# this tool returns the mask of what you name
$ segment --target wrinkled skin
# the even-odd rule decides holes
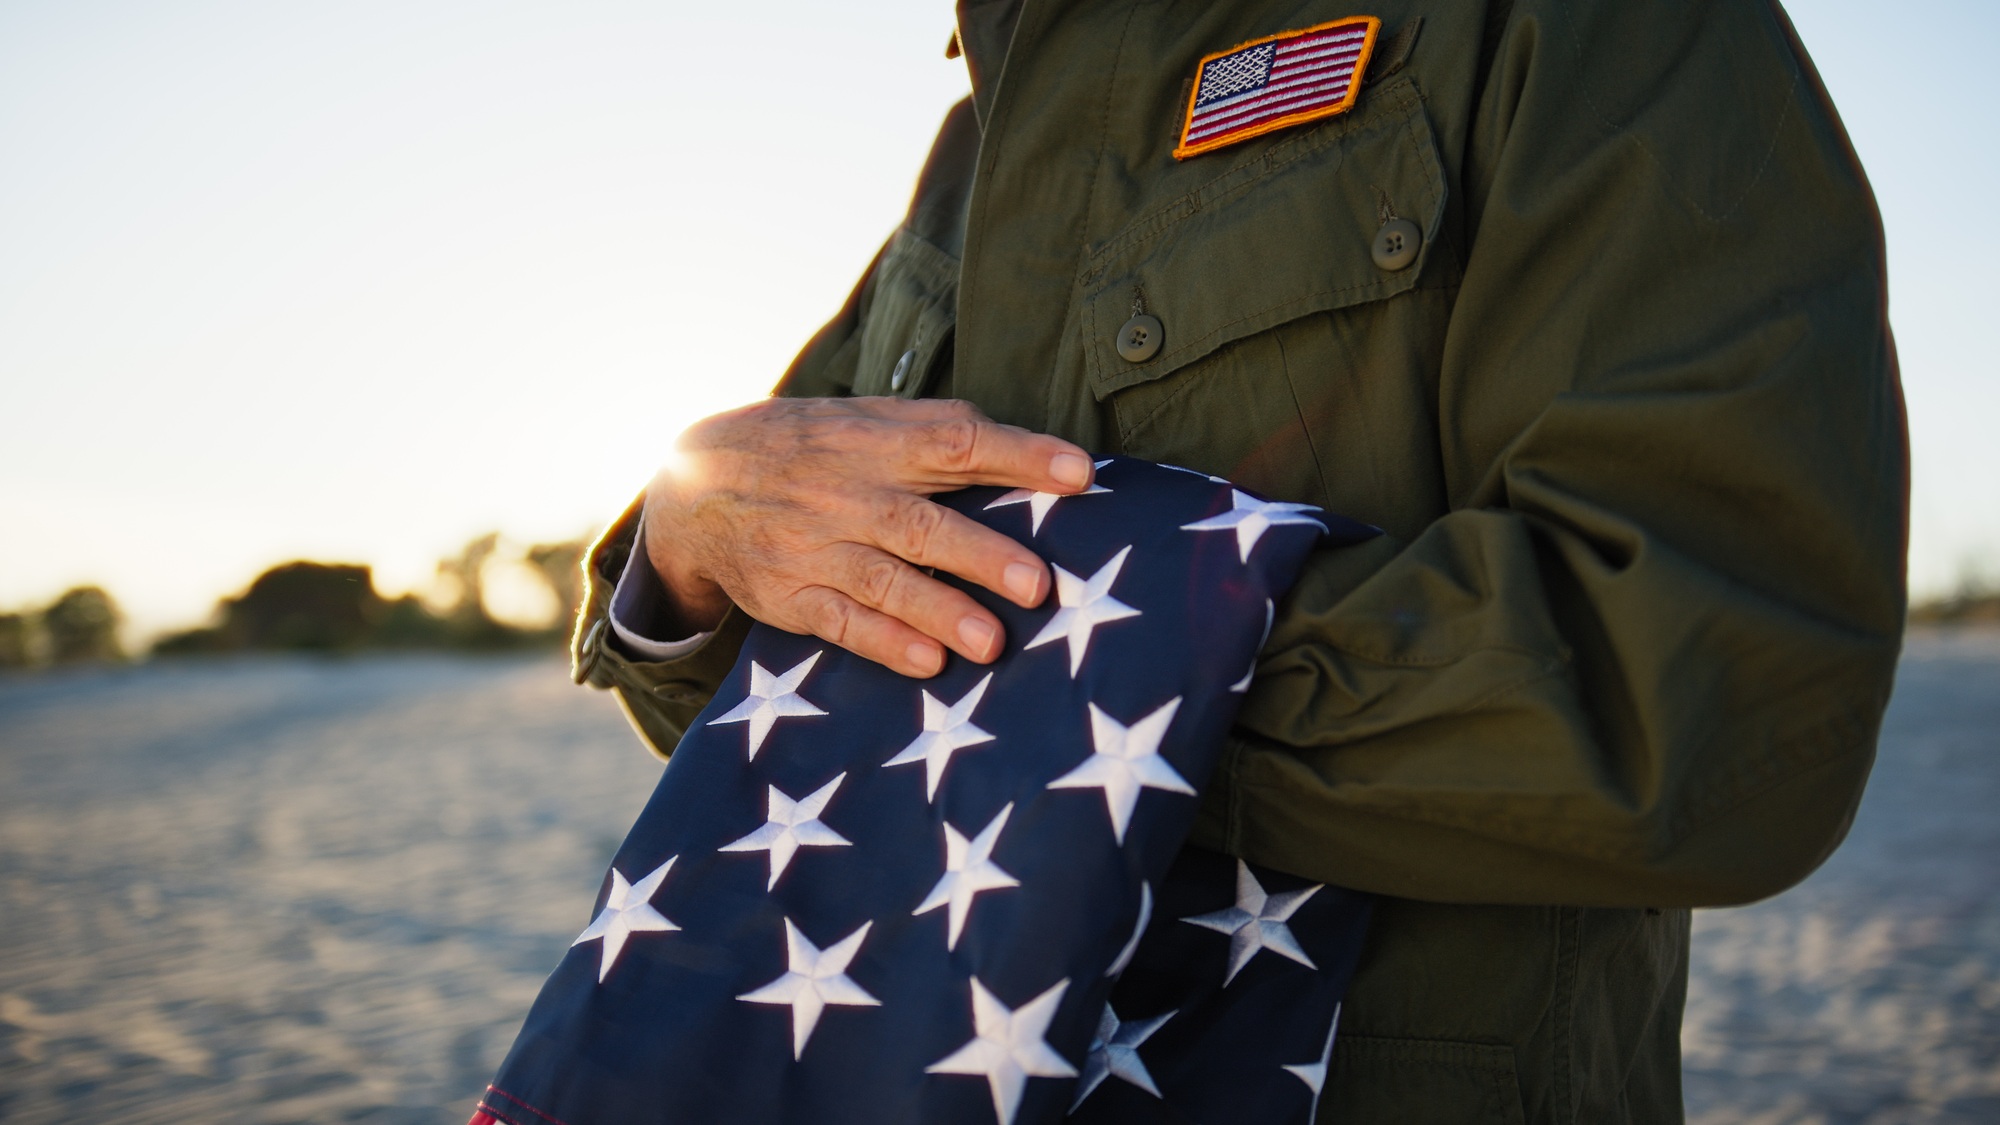
[[[931,495],[976,484],[1073,494],[1089,486],[1093,465],[1084,450],[1060,439],[993,422],[966,401],[881,398],[772,399],[708,418],[691,427],[678,442],[679,458],[648,485],[644,518],[646,553],[666,588],[679,628],[688,634],[715,627],[732,602],[759,620],[797,633],[812,634],[912,677],[929,677],[942,669],[945,647],[979,664],[995,659],[1005,645],[1001,623],[970,597],[925,573],[926,567],[948,572],[1031,609],[1045,598],[1051,584],[1046,564],[1029,549],[930,500]]]

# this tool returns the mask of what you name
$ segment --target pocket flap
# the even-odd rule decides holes
[[[1355,112],[1287,139],[1189,193],[1140,217],[1090,255],[1081,279],[1087,374],[1095,398],[1169,373],[1235,340],[1310,313],[1386,298],[1412,288],[1428,264],[1441,226],[1446,195],[1443,172],[1420,94],[1406,75],[1368,93]],[[1398,271],[1377,266],[1371,250],[1386,204],[1398,215],[1419,225],[1424,237],[1415,261]],[[1165,326],[1162,348],[1144,363],[1127,362],[1117,351],[1117,335],[1140,301]]]

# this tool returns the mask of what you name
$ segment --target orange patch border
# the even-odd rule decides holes
[[[1183,160],[1291,126],[1345,113],[1356,103],[1365,73],[1379,36],[1382,20],[1373,16],[1349,16],[1304,28],[1285,31],[1240,43],[1227,49],[1206,55],[1199,62],[1184,114],[1179,144],[1171,153],[1176,160]],[[1204,69],[1212,61],[1264,43],[1288,39],[1350,25],[1365,25],[1367,30],[1354,68],[1349,90],[1339,102],[1278,117],[1247,130],[1191,145],[1187,142]]]

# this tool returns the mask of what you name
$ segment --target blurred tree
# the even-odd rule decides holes
[[[32,660],[33,623],[27,615],[18,613],[0,613],[0,668],[18,668],[27,666]]]
[[[117,634],[122,616],[111,596],[99,586],[81,586],[65,592],[41,614],[41,628],[47,643],[50,660],[55,663],[120,660],[124,655]]]
[[[538,544],[530,547],[526,554],[527,561],[536,569],[553,593],[560,608],[553,626],[557,631],[566,631],[580,604],[582,596],[582,562],[588,547],[588,540],[580,539],[565,542]]]
[[[449,627],[410,596],[385,601],[373,587],[371,568],[363,565],[295,561],[266,570],[240,595],[222,600],[217,609],[218,624],[171,634],[156,641],[152,651],[161,656],[252,650],[296,650],[341,651],[367,647],[436,648],[452,644]]]
[[[237,647],[220,626],[206,626],[168,633],[155,640],[149,652],[157,656],[172,656],[221,652]]]
[[[264,649],[345,649],[361,645],[384,604],[372,585],[372,570],[364,565],[336,564],[296,561],[267,570],[239,597],[225,601],[223,630],[237,646]]]
[[[450,626],[428,610],[416,596],[406,594],[386,603],[371,632],[369,644],[389,648],[446,648],[452,641]]]
[[[242,594],[219,602],[214,624],[163,636],[151,649],[157,655],[176,655],[271,649],[339,651],[368,648],[505,650],[544,645],[567,630],[567,619],[552,629],[519,629],[495,620],[485,607],[482,571],[500,547],[496,532],[473,539],[456,556],[439,561],[437,572],[459,595],[441,618],[412,594],[386,600],[374,589],[371,569],[364,565],[295,561],[266,570]],[[530,551],[529,563],[572,608],[580,590],[580,566],[584,545],[580,542],[538,545]]]
[[[468,542],[457,557],[440,560],[437,566],[437,573],[457,588],[458,598],[450,614],[454,624],[467,631],[484,631],[483,626],[494,625],[484,607],[482,569],[498,548],[499,534],[493,531]]]
[[[1915,625],[2000,625],[2000,569],[1991,557],[1977,556],[1963,560],[1956,589],[1949,594],[1911,605],[1908,614],[1909,623]]]

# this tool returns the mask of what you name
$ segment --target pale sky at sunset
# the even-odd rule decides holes
[[[617,513],[690,420],[761,394],[846,291],[900,215],[937,120],[966,87],[962,66],[941,56],[953,15],[950,0],[735,5],[617,2],[189,0],[0,0],[0,609],[41,601],[83,580],[104,584],[128,608],[138,634],[194,623],[268,564],[296,557],[369,562],[392,592],[427,581],[435,559],[490,528],[523,541],[577,536]],[[1985,0],[1868,5],[1850,0],[1803,0],[1789,7],[1868,165],[1889,230],[1892,304],[1916,442],[1913,581],[1934,593],[1980,556],[2000,575],[2000,379],[1990,343],[2000,307],[2000,157],[1992,115],[2000,100],[2000,6]]]

